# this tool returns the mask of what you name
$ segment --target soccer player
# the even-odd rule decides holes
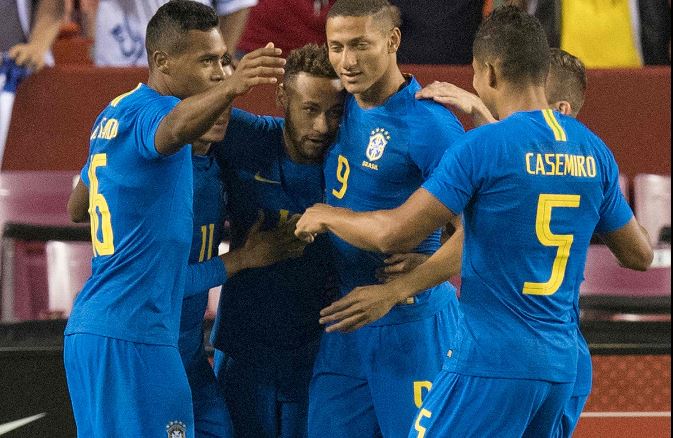
[[[449,110],[433,102],[416,100],[414,96],[421,87],[413,77],[404,76],[397,65],[396,54],[401,42],[399,11],[386,0],[337,0],[328,15],[326,30],[330,61],[348,92],[343,119],[335,144],[328,152],[324,167],[326,198],[330,205],[364,211],[398,207],[432,174],[447,148],[464,133],[461,125]],[[458,319],[458,307],[454,288],[447,282],[398,305],[382,320],[353,334],[327,333],[322,338],[309,395],[309,437],[321,436],[327,431],[334,437],[375,436],[382,434],[387,437],[404,436],[433,379],[440,370]],[[387,251],[377,252],[362,251],[331,234],[336,250],[336,263],[341,293],[345,293],[359,286],[377,284],[377,270],[385,265]],[[440,246],[440,224],[431,236],[415,248],[415,252],[431,254]]]
[[[581,60],[560,49],[552,48],[550,70],[546,80],[545,93],[550,107],[567,116],[576,117],[584,104],[587,85],[586,70]],[[575,320],[578,324],[577,338],[578,344],[578,356],[577,375],[573,389],[572,396],[564,408],[560,429],[560,436],[571,437],[591,390],[592,382],[592,364],[588,345],[579,328],[579,309],[575,301]],[[420,92],[416,97],[423,98],[430,98],[472,116],[476,126],[494,122],[494,118],[478,96],[447,83],[434,83]],[[459,273],[460,260],[448,248],[441,250],[446,253],[446,260],[436,259],[438,282]],[[455,249],[458,255],[462,250],[462,245]],[[425,286],[417,284],[416,289]],[[445,275],[440,275],[443,270]],[[370,293],[376,294],[377,290]]]
[[[80,436],[158,436],[193,436],[194,425],[189,386],[178,350],[179,317],[186,280],[192,225],[192,179],[191,148],[184,146],[198,139],[210,129],[222,129],[222,115],[235,96],[246,93],[253,85],[276,82],[275,76],[283,73],[280,51],[270,45],[245,57],[232,77],[224,82],[221,60],[227,51],[218,28],[218,17],[211,8],[189,1],[178,1],[165,4],[149,22],[147,36],[150,71],[148,83],[113,100],[96,121],[91,137],[90,154],[69,202],[74,214],[83,202],[89,205],[93,246],[92,275],[77,298],[65,332],[64,360],[73,409]],[[206,266],[206,273],[218,277],[230,276],[254,263],[249,257],[238,257],[235,253],[215,258]],[[265,246],[265,236],[257,236],[260,248]]]
[[[335,282],[329,239],[324,236],[305,249],[304,256],[265,268],[246,271],[229,280],[223,287],[213,334],[213,345],[217,348],[215,369],[232,416],[236,437],[306,437],[309,384],[322,330],[318,322],[320,309],[334,298],[327,288]],[[345,92],[329,61],[326,48],[309,45],[291,52],[287,60],[284,79],[278,90],[278,99],[285,111],[285,119],[257,116],[235,109],[230,120],[225,141],[214,146],[214,154],[223,170],[223,177],[228,189],[228,215],[232,233],[232,248],[240,247],[259,211],[263,209],[267,227],[282,223],[323,199],[322,165],[325,152],[334,141],[342,114]]]
[[[361,213],[320,205],[308,210],[298,224],[297,233],[309,240],[317,233],[329,231],[361,247],[393,252],[408,249],[454,215],[464,214],[465,245],[462,264],[461,308],[463,315],[456,340],[452,343],[443,368],[411,428],[409,437],[432,436],[554,436],[575,383],[577,362],[577,324],[576,305],[588,246],[594,230],[600,233],[620,262],[631,269],[646,270],[654,256],[646,234],[638,224],[619,189],[617,164],[605,144],[575,119],[550,110],[545,94],[545,82],[549,68],[549,46],[539,22],[513,6],[497,9],[481,26],[474,45],[474,86],[491,113],[500,121],[471,131],[447,152],[436,172],[405,204],[395,210]],[[354,297],[349,304],[323,321],[359,322],[368,301]],[[433,275],[433,260],[442,255],[438,252],[425,264],[397,281],[415,283]],[[408,297],[393,283],[385,300],[391,304]]]

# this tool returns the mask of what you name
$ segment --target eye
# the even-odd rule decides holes
[[[358,50],[366,50],[369,48],[369,44],[365,42],[359,42],[361,43],[357,43],[355,47]]]
[[[330,45],[329,50],[331,52],[336,53],[340,53],[343,49],[343,47],[339,45]]]
[[[212,63],[212,59],[210,58],[206,58],[201,60],[201,64],[206,67],[211,65]]]
[[[310,115],[317,113],[317,110],[315,108],[311,107],[305,107],[304,110],[304,112]]]
[[[221,63],[223,67],[230,66],[232,63],[232,58],[230,54],[228,53],[226,53],[221,59]]]

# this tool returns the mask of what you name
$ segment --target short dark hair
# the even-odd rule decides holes
[[[328,13],[327,19],[338,17],[361,17],[376,16],[387,17],[394,27],[400,27],[402,22],[400,9],[393,5],[387,0],[337,0]]]
[[[286,84],[299,74],[304,73],[314,76],[331,79],[339,79],[330,62],[328,51],[325,45],[309,44],[294,50],[289,55],[286,62],[284,80]]]
[[[571,104],[574,117],[578,114],[585,102],[585,95],[588,83],[585,65],[580,59],[561,49],[551,48],[551,61],[549,75],[547,79],[546,92],[547,98],[550,103],[554,103],[563,100],[567,101]]]
[[[505,6],[495,9],[491,15],[485,19],[476,35],[473,48],[474,56],[477,61],[490,62],[494,64],[499,63],[504,79],[518,85],[524,85],[532,83],[536,85],[544,85],[549,70],[550,60],[550,50],[544,30],[538,19],[513,6]]]
[[[159,8],[148,24],[146,36],[146,47],[150,61],[153,51],[162,50],[171,54],[181,53],[184,48],[182,38],[190,30],[208,31],[219,26],[219,18],[213,8],[191,0],[172,0]]]

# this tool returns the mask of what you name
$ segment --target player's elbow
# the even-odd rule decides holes
[[[377,241],[378,250],[384,254],[398,254],[411,252],[419,244],[415,240],[406,236],[403,230],[396,226],[390,226],[380,232]]]
[[[630,269],[643,272],[648,270],[651,266],[654,258],[654,253],[651,247],[647,246],[633,251],[626,257],[620,261],[623,266]]]

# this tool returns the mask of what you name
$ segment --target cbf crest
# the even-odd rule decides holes
[[[166,428],[167,434],[167,438],[186,438],[186,425],[179,421],[172,421],[167,424]]]
[[[384,128],[379,128],[371,132],[369,143],[366,151],[366,155],[369,161],[371,162],[379,160],[384,155],[385,149],[389,142],[391,138],[390,134]]]

